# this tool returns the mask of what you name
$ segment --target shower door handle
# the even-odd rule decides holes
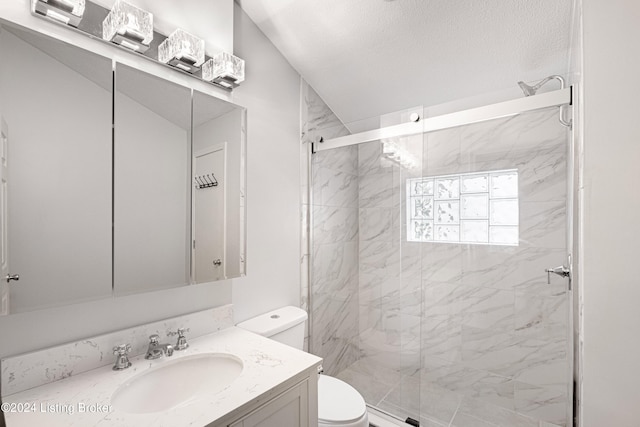
[[[548,280],[548,284],[551,284],[551,275],[552,273],[557,275],[571,279],[571,272],[569,268],[563,265],[553,268],[549,268],[545,270],[547,272]]]

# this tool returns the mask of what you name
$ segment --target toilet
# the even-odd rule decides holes
[[[319,376],[318,387],[318,427],[369,427],[366,404],[362,396],[350,385],[336,378],[323,374]],[[305,325],[307,318],[307,313],[298,307],[288,306],[261,315],[238,324],[238,327],[269,338],[301,350],[303,349]]]

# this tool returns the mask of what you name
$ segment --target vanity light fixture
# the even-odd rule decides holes
[[[150,13],[122,0],[116,0],[115,4],[107,16],[102,23],[103,30],[102,35],[103,39],[117,44],[138,52],[143,53],[149,48],[149,45],[153,39],[153,15]]]
[[[244,79],[244,72],[245,64],[244,60],[226,52],[220,52],[204,63],[202,67],[202,78],[207,81],[213,82],[222,86],[229,88],[237,87]]]
[[[194,73],[198,71],[200,67],[204,62],[205,56],[204,40],[196,37],[181,29],[176,29],[173,33],[158,46],[158,59],[159,61],[173,66],[189,73]]]
[[[66,25],[77,27],[82,19],[85,9],[85,0],[32,0],[31,5],[32,13],[39,14]]]

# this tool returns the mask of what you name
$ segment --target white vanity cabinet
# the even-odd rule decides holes
[[[305,380],[300,383],[290,388],[240,419],[230,424],[229,427],[311,427],[317,425],[317,418],[314,424],[309,415],[313,410],[310,411],[309,404],[309,381]]]
[[[275,387],[250,403],[229,413],[207,427],[317,427],[318,413],[318,384],[317,363],[314,366]]]

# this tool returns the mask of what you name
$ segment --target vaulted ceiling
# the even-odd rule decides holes
[[[568,72],[571,26],[572,0],[235,0],[344,123],[421,105],[430,106],[513,88],[517,90],[517,80],[535,81],[552,74],[564,74]]]

